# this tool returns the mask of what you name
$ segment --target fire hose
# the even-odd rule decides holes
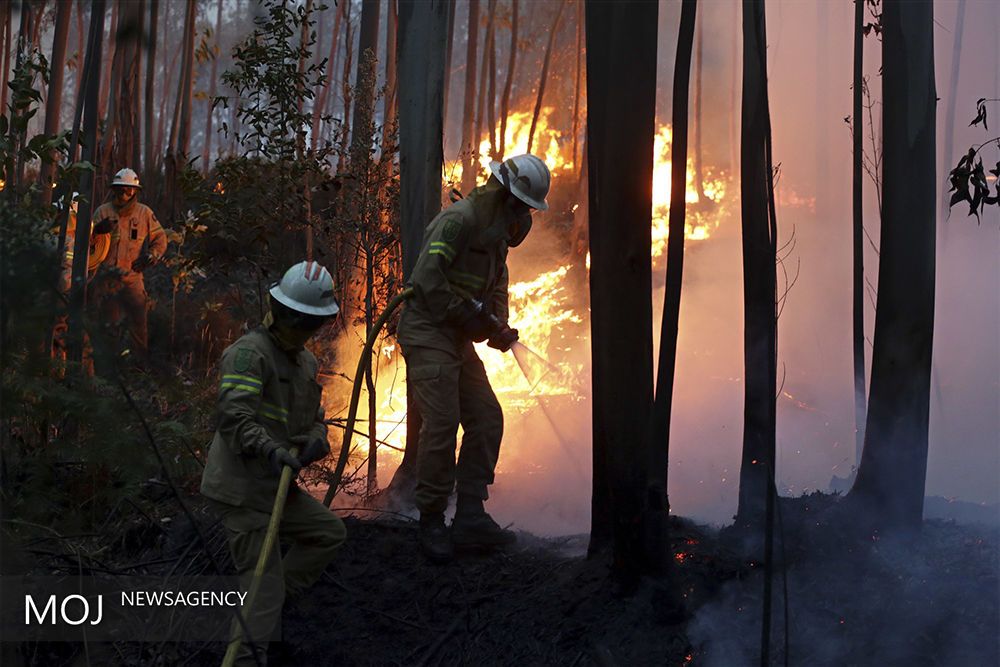
[[[329,506],[334,498],[346,465],[354,430],[364,372],[365,364],[370,358],[373,347],[378,335],[391,315],[401,303],[413,294],[415,290],[411,287],[405,289],[390,300],[386,307],[373,324],[357,366],[343,439],[335,470],[329,481],[329,486],[323,501],[324,506]]]
[[[279,526],[291,481],[294,475],[293,470],[290,466],[284,465],[282,470],[275,499],[266,533],[265,538],[255,569],[242,611],[244,617],[248,618],[260,587],[261,580],[267,565],[268,560],[276,542]],[[235,637],[231,639],[221,667],[232,667],[241,640],[238,632]],[[293,458],[298,456],[298,448],[292,446],[290,453]]]

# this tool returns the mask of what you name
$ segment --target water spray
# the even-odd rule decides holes
[[[530,392],[535,398],[567,456],[579,474],[583,474],[579,461],[573,454],[568,443],[559,430],[556,424],[540,394],[536,393],[535,388],[547,377],[552,373],[559,377],[563,374],[561,370],[519,341],[515,341],[510,349],[521,371],[528,383]],[[541,366],[542,371],[533,381],[531,371],[536,369]]]

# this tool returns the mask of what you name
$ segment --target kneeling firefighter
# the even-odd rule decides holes
[[[436,216],[425,230],[422,247],[409,281],[414,294],[404,305],[396,335],[407,364],[407,381],[413,392],[423,420],[419,436],[415,501],[420,513],[419,542],[423,553],[433,562],[447,562],[453,555],[453,547],[496,547],[516,541],[513,532],[500,528],[482,506],[494,477],[503,431],[503,414],[472,342],[488,341],[488,346],[506,352],[518,338],[518,331],[509,327],[507,249],[521,244],[531,227],[531,209],[545,210],[551,175],[544,162],[534,155],[520,155],[501,162],[492,162],[490,180]],[[457,486],[456,513],[449,532],[443,519],[449,496]],[[456,435],[460,422],[465,431],[456,466]]]
[[[339,312],[329,271],[314,261],[293,265],[269,291],[270,308],[262,326],[248,332],[225,350],[221,358],[216,430],[202,478],[201,491],[221,517],[244,591],[249,590],[263,546],[283,467],[290,466],[294,472],[330,454],[315,356],[303,345]],[[317,580],[347,536],[342,519],[294,485],[289,490],[281,517],[279,537],[292,543],[283,559],[275,540],[252,607],[245,619],[250,641],[238,623],[233,625],[233,636],[240,639],[235,664],[264,664],[267,644],[278,623],[286,596],[296,597]]]

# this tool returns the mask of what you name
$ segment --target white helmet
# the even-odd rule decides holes
[[[293,266],[286,271],[280,282],[272,286],[269,292],[272,297],[285,306],[300,313],[311,315],[330,316],[337,314],[340,309],[334,298],[334,285],[332,277],[325,267],[314,261],[304,261]]]
[[[507,159],[502,163],[494,161],[490,162],[490,169],[493,175],[502,183],[505,188],[530,207],[539,210],[545,210],[549,207],[545,199],[549,191],[551,179],[549,170],[544,162],[539,158],[530,154],[524,154]]]
[[[113,186],[127,186],[141,189],[141,185],[138,176],[135,171],[130,168],[124,168],[117,172],[111,184]]]

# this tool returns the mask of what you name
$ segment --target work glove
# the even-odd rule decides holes
[[[302,467],[302,463],[295,457],[284,447],[280,446],[269,451],[268,456],[268,460],[271,467],[276,476],[280,477],[282,473],[284,466],[288,466],[292,468],[293,474],[297,474]]]
[[[149,268],[157,263],[157,259],[150,256],[145,256],[136,259],[131,265],[131,270],[135,272],[142,272]]]
[[[93,233],[98,234],[107,234],[113,232],[114,221],[109,217],[105,217],[94,225],[93,229]]]
[[[299,448],[300,452],[298,458],[303,467],[307,466],[326,457],[330,451],[329,446],[325,439],[313,437],[306,435],[298,435],[290,438],[290,442]]]
[[[484,342],[502,330],[504,325],[495,315],[487,310],[482,302],[472,300],[470,311],[460,326],[464,334],[474,342]]]
[[[501,330],[493,335],[488,340],[487,345],[492,348],[504,352],[508,351],[511,347],[513,343],[519,339],[519,335],[518,330],[510,327],[506,324],[503,324]]]

